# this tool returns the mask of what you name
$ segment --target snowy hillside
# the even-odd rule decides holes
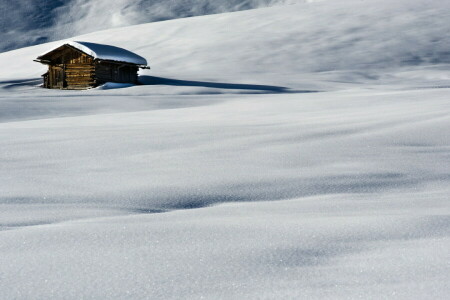
[[[305,2],[312,2],[315,0],[222,0],[218,1],[212,0],[137,0],[98,0],[94,1],[86,0],[71,0],[67,1],[57,0],[0,0],[0,41],[0,52],[69,37],[79,34],[117,27],[194,16],[250,9],[254,8]]]
[[[85,91],[46,90],[39,87],[45,67],[31,60],[66,41],[33,46],[0,54],[0,299],[383,299],[446,299],[449,292],[450,196],[450,48],[448,12],[450,4],[444,1],[330,0],[165,21],[105,30],[77,36],[69,40],[111,44],[128,49],[147,59],[152,69],[140,71],[142,85],[121,87],[111,84]]]
[[[450,37],[441,33],[450,31],[450,25],[447,19],[450,4],[439,1],[395,1],[363,1],[355,0],[336,3],[327,1],[309,4],[302,4],[234,13],[184,19],[115,29],[74,37],[73,40],[111,44],[131,50],[148,59],[152,69],[144,74],[189,80],[194,79],[286,85],[292,88],[301,88],[311,82],[312,77],[322,82],[327,79],[334,85],[338,81],[346,83],[368,82],[378,84],[387,81],[406,79],[404,83],[426,84],[427,79],[446,79],[445,72],[439,71],[442,66],[450,63]],[[46,68],[30,62],[36,57],[62,43],[61,41],[4,53],[0,62],[0,79],[38,78]],[[421,78],[416,78],[419,69],[427,73],[431,67],[434,73]],[[11,74],[6,67],[12,63],[18,70]],[[306,73],[308,77],[298,77]],[[328,22],[323,22],[325,15]]]

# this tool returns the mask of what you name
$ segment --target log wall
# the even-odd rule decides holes
[[[138,67],[132,65],[116,63],[103,62],[96,65],[96,75],[95,73],[96,78],[99,83],[109,82],[132,83],[136,83],[138,76]]]
[[[65,67],[65,71],[67,86],[68,89],[72,89],[89,88],[87,87],[95,86],[96,82],[95,77],[95,66],[92,64],[83,64],[77,63],[79,64],[67,64]]]

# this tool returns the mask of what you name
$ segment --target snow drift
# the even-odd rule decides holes
[[[280,299],[353,299],[357,298],[444,299],[448,296],[450,231],[449,185],[449,49],[447,12],[450,5],[441,1],[347,1],[321,2],[198,17],[107,30],[73,38],[127,48],[152,61],[152,70],[141,73],[142,85],[127,87],[111,85],[87,91],[44,90],[38,87],[44,67],[32,62],[36,55],[64,41],[30,47],[0,54],[0,283],[1,296],[9,299],[76,298],[153,299]]]

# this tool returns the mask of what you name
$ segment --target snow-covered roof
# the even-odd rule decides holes
[[[65,43],[91,56],[95,59],[116,61],[121,62],[130,63],[146,67],[147,63],[146,59],[128,50],[118,47],[109,45],[92,43],[90,42],[73,41],[69,41]],[[38,58],[42,58],[45,54],[38,57]]]

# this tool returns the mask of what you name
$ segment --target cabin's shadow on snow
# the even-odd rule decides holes
[[[191,87],[199,87],[220,89],[233,90],[238,90],[244,93],[312,93],[318,91],[306,90],[292,90],[286,87],[269,85],[242,84],[238,83],[227,83],[213,82],[199,81],[183,80],[151,76],[147,76],[139,76],[139,82],[144,85],[161,85],[168,86]]]
[[[0,81],[0,84],[1,88],[6,89],[10,89],[19,87],[23,87],[28,86],[28,87],[39,86],[39,84],[42,84],[42,79],[40,78],[29,78],[27,79],[10,80],[6,81]]]

